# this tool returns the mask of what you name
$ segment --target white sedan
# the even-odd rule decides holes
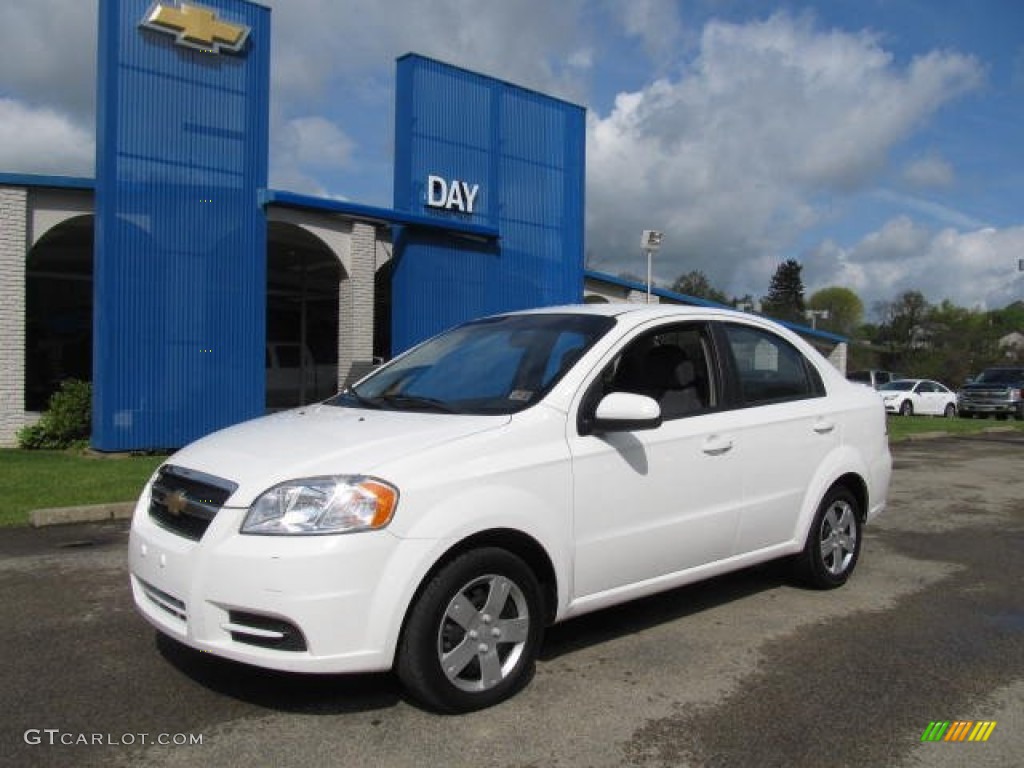
[[[956,416],[957,398],[955,393],[940,383],[925,379],[901,379],[883,385],[879,388],[887,413],[897,413],[904,416],[916,415],[931,415],[951,418]]]
[[[766,319],[732,311],[620,304],[527,311],[467,323],[419,345],[326,402],[250,421],[208,436],[171,456],[150,480],[136,508],[130,539],[131,583],[137,610],[162,633],[210,654],[272,669],[326,673],[394,670],[413,696],[433,709],[450,712],[478,709],[505,699],[528,682],[548,624],[776,558],[789,558],[806,584],[825,589],[841,586],[853,573],[862,549],[864,528],[885,506],[891,470],[884,411],[875,392],[847,380],[799,336]]]

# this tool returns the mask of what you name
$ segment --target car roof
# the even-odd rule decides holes
[[[528,315],[533,314],[572,314],[617,317],[628,316],[639,319],[653,319],[667,317],[706,317],[710,316],[756,318],[766,320],[773,323],[777,321],[737,310],[686,305],[668,304],[594,303],[596,304],[575,304],[527,309],[502,314]]]

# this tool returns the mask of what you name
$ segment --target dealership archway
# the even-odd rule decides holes
[[[65,379],[92,380],[93,298],[93,260],[94,215],[84,214],[66,219],[48,230],[27,253],[25,281],[25,411],[44,411],[50,397]]]
[[[293,407],[323,399],[337,391],[339,287],[345,275],[339,259],[321,239],[296,224],[280,221],[269,221],[267,237],[267,336],[266,341],[267,407],[271,409]]]

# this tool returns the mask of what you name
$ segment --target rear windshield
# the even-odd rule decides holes
[[[900,380],[887,383],[879,387],[879,391],[910,391],[914,386],[915,382],[908,380]]]

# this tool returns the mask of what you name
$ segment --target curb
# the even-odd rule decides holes
[[[42,509],[34,510],[29,513],[29,524],[35,528],[57,525],[130,519],[135,507],[136,502],[123,502],[92,505]]]

